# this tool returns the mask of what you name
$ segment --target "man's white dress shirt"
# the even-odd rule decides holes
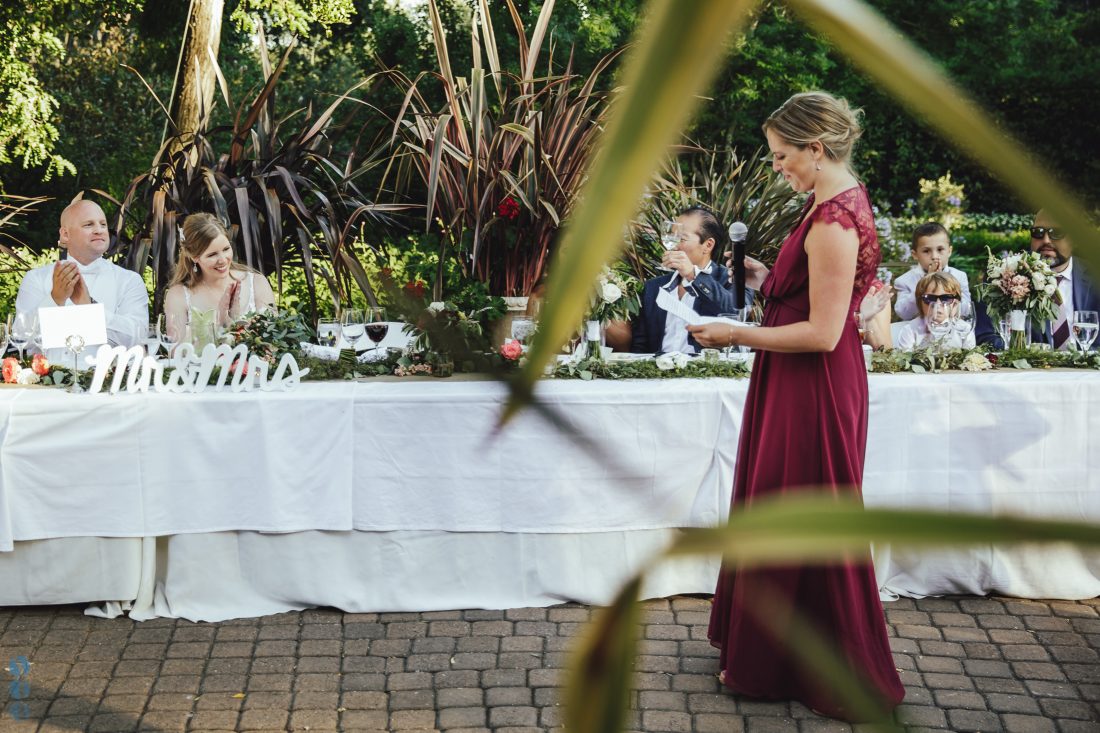
[[[148,323],[148,293],[141,277],[134,272],[118,266],[101,258],[85,266],[73,259],[84,280],[91,298],[104,306],[108,341],[112,345],[132,346],[142,343]],[[16,303],[16,311],[37,314],[38,309],[58,307],[51,294],[53,273],[56,262],[33,269],[26,273],[20,286]],[[45,355],[50,362],[72,364],[72,354],[65,348],[48,349]],[[95,345],[88,344],[82,356],[93,355]],[[72,300],[67,300],[64,305],[73,305]]]

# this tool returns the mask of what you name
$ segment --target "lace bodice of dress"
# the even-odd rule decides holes
[[[856,299],[862,299],[875,276],[880,260],[880,250],[874,216],[866,189],[861,183],[818,205],[811,218],[824,224],[836,223],[847,229],[855,230],[859,238],[859,246],[853,292]]]

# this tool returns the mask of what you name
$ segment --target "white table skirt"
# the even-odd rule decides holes
[[[48,390],[0,390],[0,549],[6,543],[71,536],[172,537],[161,541],[162,575],[143,566],[142,578],[159,584],[137,615],[159,613],[209,619],[328,604],[360,610],[529,605],[569,598],[598,602],[614,591],[599,584],[623,578],[642,564],[641,551],[667,542],[673,528],[719,523],[728,504],[746,380],[545,382],[540,394],[615,460],[603,461],[579,448],[534,414],[525,414],[496,439],[490,437],[502,390],[489,381],[411,380],[304,385],[290,394],[75,396]],[[1086,372],[1005,372],[991,374],[873,375],[865,495],[868,506],[927,507],[1099,520],[1100,375]],[[885,594],[1000,593],[1033,597],[1083,598],[1100,594],[1096,555],[1060,548],[918,552],[876,547],[876,569]],[[704,592],[712,586],[716,567],[709,561],[655,583],[653,592]]]

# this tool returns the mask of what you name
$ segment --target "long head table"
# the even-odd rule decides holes
[[[0,389],[0,603],[35,602],[2,590],[24,569],[19,548],[64,537],[162,539],[159,576],[155,553],[146,548],[139,613],[214,618],[330,603],[353,610],[511,606],[573,598],[598,603],[681,527],[710,526],[722,520],[728,507],[746,380],[552,381],[541,383],[538,396],[584,436],[582,445],[529,411],[496,437],[492,433],[504,392],[498,383],[472,380],[404,380],[305,384],[287,393],[206,392],[199,395],[73,395],[48,389]],[[872,375],[868,455],[864,492],[866,504],[1055,516],[1100,521],[1098,466],[1100,376],[1089,372],[1000,372],[990,374]],[[1100,595],[1093,559],[1069,547],[1044,550],[1061,554],[1058,572],[1037,566],[1035,551],[983,549],[934,554],[875,548],[880,584],[887,593],[997,592],[1066,598]],[[666,572],[652,593],[708,592],[717,566],[709,561]],[[69,600],[134,600],[114,595]]]

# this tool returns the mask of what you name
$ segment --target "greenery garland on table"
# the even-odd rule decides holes
[[[872,373],[878,373],[964,371],[981,371],[1006,368],[1025,369],[1071,368],[1078,369],[1100,369],[1100,352],[1058,351],[1034,349],[1013,349],[997,352],[993,352],[981,347],[970,349],[939,350],[928,348],[906,351],[895,350],[877,351],[872,354]]]
[[[685,365],[668,369],[662,369],[656,360],[606,361],[599,359],[584,359],[577,361],[568,361],[558,365],[549,376],[558,379],[580,379],[584,380],[603,379],[658,379],[681,378],[744,378],[749,376],[750,369],[744,361],[729,361],[707,362],[701,359],[690,360]]]

